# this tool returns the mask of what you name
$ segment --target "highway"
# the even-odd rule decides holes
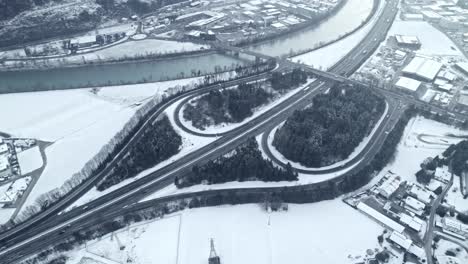
[[[176,168],[177,172],[187,168],[192,164],[196,162],[205,162],[227,152],[231,149],[245,141],[248,136],[253,136],[257,134],[257,130],[260,131],[259,126],[254,127],[265,119],[269,121],[273,118],[267,118],[282,109],[281,115],[273,115],[279,122],[286,119],[294,109],[286,106],[297,105],[290,102],[296,101],[305,103],[309,101],[309,95],[313,96],[317,89],[309,89],[311,90],[299,92],[295,97],[272,109],[257,119],[252,121],[242,130],[251,132],[240,134],[245,136],[235,138],[241,131],[234,131],[217,141],[163,168],[157,172],[116,191],[104,196],[90,204],[87,208],[92,208],[100,204],[106,204],[116,199],[116,197],[127,197],[128,190],[132,190],[149,183],[154,179],[159,179],[167,176],[166,172],[172,171]],[[62,210],[72,203],[75,199],[83,194],[107,174],[121,155],[125,154],[129,147],[139,138],[140,130],[107,167],[108,169],[99,174],[91,180],[86,182],[71,194],[49,209],[37,217],[5,233],[1,234],[0,239],[5,241],[10,238],[2,247],[11,245],[25,238],[29,238],[31,233],[44,231],[49,226],[55,226],[53,221],[40,225],[41,221]],[[146,123],[148,124],[166,109],[170,105],[180,99],[176,98],[167,103],[156,111]],[[54,218],[65,220],[68,218],[72,219],[77,214],[81,214],[80,209],[76,209],[69,213]],[[213,155],[204,155],[205,159],[198,158],[200,153],[206,153],[209,149]],[[220,145],[235,137],[234,142],[230,142],[230,146],[224,149],[225,145]],[[251,81],[263,78],[266,76],[258,76],[255,78],[245,79],[241,81]],[[237,82],[232,82],[225,85],[235,85]],[[320,83],[313,83],[316,85],[331,85]],[[36,226],[31,230],[27,229],[33,226]],[[199,90],[193,93],[200,93]],[[167,184],[173,183],[170,180]],[[350,55],[354,57],[355,53]],[[349,66],[348,62],[345,66]],[[214,87],[210,87],[208,90]]]
[[[0,235],[0,239],[4,240],[0,254],[3,263],[15,263],[26,256],[33,254],[54,244],[73,232],[99,223],[113,215],[120,215],[130,210],[135,210],[140,204],[135,204],[150,193],[161,189],[171,184],[176,176],[182,176],[189,172],[194,164],[201,164],[227,153],[250,138],[262,133],[276,124],[283,122],[295,110],[305,107],[310,101],[321,89],[333,85],[333,81],[327,77],[319,79],[311,84],[309,89],[304,89],[243,126],[228,132],[219,139],[146,176],[95,200],[61,215],[53,215],[64,209],[106,175],[117,161],[139,137],[140,130],[107,167],[103,172],[72,193],[69,198],[64,199],[32,222],[28,222]],[[378,45],[376,41],[364,41],[336,65],[336,72],[341,73],[346,70],[349,74],[362,64]],[[374,39],[377,33],[383,39],[390,24],[386,20],[395,18],[397,1],[391,1],[366,39]],[[379,133],[357,165],[351,169],[350,173],[358,171],[371,161],[382,145],[386,137],[386,133]],[[210,89],[219,89],[219,85],[210,87],[184,94],[171,100],[155,111],[143,126],[150,125],[155,118],[164,112],[167,107],[189,96],[206,93]],[[236,83],[258,80],[267,77],[264,75],[251,77],[231,82],[225,85],[236,85]],[[238,192],[265,192],[273,188],[259,188],[257,189],[239,189]],[[391,128],[398,119],[387,118],[386,128]],[[387,99],[389,106],[401,104],[393,96],[391,100]],[[397,107],[392,117],[396,117],[403,111],[403,107]],[[185,195],[180,195],[176,197],[168,197],[164,199],[177,199]],[[324,183],[319,183],[308,186],[312,188]],[[226,192],[226,190],[211,191],[211,193],[220,192]],[[184,196],[200,195],[192,193]],[[340,179],[345,176],[339,176],[336,180]],[[163,201],[159,199],[154,203]]]

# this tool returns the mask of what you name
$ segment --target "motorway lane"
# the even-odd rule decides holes
[[[184,97],[203,92],[218,87],[218,85],[214,85],[212,86],[204,87],[200,89],[193,90],[177,96],[161,106],[153,110],[154,111],[145,122],[144,124],[125,145],[113,159],[102,171],[86,181],[81,185],[66,196],[57,203],[26,222],[22,223],[7,231],[0,234],[0,247],[3,247],[6,239],[12,236],[18,238],[17,233],[26,230],[34,225],[37,229],[37,225],[50,216],[56,214],[65,209],[80,197],[94,187],[97,182],[110,173],[112,169],[118,162],[141,137],[145,127],[149,125],[161,115],[170,105]],[[269,74],[265,73],[255,76],[247,77],[227,82],[228,85],[234,85],[242,82],[255,80],[264,78]]]
[[[246,140],[241,137],[245,137],[244,138],[249,135],[246,134],[251,133],[251,135],[253,135],[261,130],[257,127],[253,129],[246,132],[239,137],[235,138],[233,141],[229,142],[232,146],[229,147],[233,147],[234,147],[243,141],[245,141]],[[95,204],[100,204],[102,205],[104,201],[105,203],[106,198],[112,198],[121,195],[117,192],[115,192],[103,199],[99,199],[93,203],[90,204],[88,209],[94,207]],[[218,156],[224,152],[229,152],[228,148],[225,149],[221,148],[217,148],[215,152],[210,152],[214,158],[217,154]],[[129,186],[120,190],[120,193],[125,193],[125,190],[131,187],[138,187],[142,184],[145,184],[144,181],[139,181],[138,184],[134,184],[137,186]],[[209,149],[217,144],[219,144],[220,140],[219,140],[206,147]],[[151,180],[157,176],[155,175],[150,175],[154,177],[144,177],[145,181],[149,179]],[[289,115],[288,111],[282,111],[281,114],[284,115]],[[207,149],[202,149],[202,151],[197,151],[194,155],[201,153]],[[258,119],[251,122],[251,123],[255,125],[256,121],[258,123],[260,119]],[[155,182],[150,182],[150,184],[143,186],[149,186]],[[277,118],[281,115],[276,115],[273,117]],[[135,191],[134,193],[135,196],[139,196]],[[142,189],[140,186],[137,191]],[[223,147],[227,147],[227,143],[226,145],[223,145]],[[125,195],[124,197],[131,196],[129,195]],[[79,210],[77,210],[72,213],[75,213]],[[61,219],[59,216],[58,218],[54,218],[57,219]],[[305,100],[309,100],[306,97]],[[285,109],[289,111],[289,108]],[[278,120],[284,119],[280,117],[280,119]],[[199,161],[203,161],[200,158]],[[141,193],[145,194],[144,193],[143,190]],[[186,159],[180,159],[182,160],[180,161],[184,160]],[[269,120],[271,119],[267,119],[267,121]],[[142,195],[145,196],[147,195]],[[58,221],[60,220],[55,220]]]
[[[21,234],[7,241],[8,248],[4,249],[0,254],[3,255],[25,245],[32,240],[40,241],[41,237],[47,233],[47,229],[52,227],[52,230],[63,228],[69,223],[84,219],[95,213],[99,216],[99,210],[118,204],[121,202],[126,203],[131,202],[132,195],[141,199],[149,193],[143,190],[147,187],[151,188],[153,184],[158,185],[160,189],[173,183],[175,176],[190,172],[191,168],[195,163],[201,164],[227,153],[239,145],[245,142],[248,138],[261,133],[266,125],[270,122],[279,122],[287,118],[294,109],[295,103],[285,101],[264,114],[261,117],[251,121],[246,126],[241,132],[235,131],[208,145],[196,151],[191,153],[155,172],[106,195],[105,195],[86,205],[82,206],[60,216],[55,217],[51,221],[28,232],[23,235]],[[298,102],[307,101],[316,88],[303,93],[301,97],[297,98]],[[165,186],[161,186],[160,181],[164,179]],[[67,218],[71,219],[68,221],[62,221]],[[33,237],[32,234],[38,234]]]
[[[394,100],[388,100],[388,114],[384,116],[382,122],[376,130],[369,141],[369,144],[366,145],[363,150],[350,160],[339,166],[335,166],[327,168],[296,168],[293,164],[293,169],[299,173],[310,175],[317,175],[338,172],[342,171],[353,166],[362,159],[375,146],[371,143],[376,141],[382,137],[386,137],[386,134],[393,129],[394,123],[391,122],[391,120],[398,120],[403,112],[398,111],[399,104]],[[261,141],[262,148],[267,156],[271,160],[276,164],[285,168],[287,164],[277,158],[272,152],[268,143],[268,137],[272,132],[278,125],[270,127],[262,136]]]

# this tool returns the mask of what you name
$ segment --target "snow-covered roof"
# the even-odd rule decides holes
[[[424,249],[413,244],[413,246],[412,244],[408,250],[408,252],[412,253],[414,255],[420,259],[424,259],[426,258],[426,254]]]
[[[404,226],[403,226],[386,216],[362,202],[360,202],[357,206],[358,209],[370,216],[384,225],[395,231],[399,232],[403,232],[404,228]]]
[[[462,105],[468,106],[468,95],[460,95],[459,100],[458,98],[458,103]]]
[[[432,194],[426,190],[415,184],[411,187],[411,188],[410,192],[417,197],[417,199],[427,204],[429,204],[431,201]]]
[[[445,181],[449,181],[451,178],[451,174],[447,166],[442,166],[444,167],[437,167],[435,171],[435,177],[441,179]]]
[[[400,232],[393,231],[389,238],[389,239],[406,250],[407,250],[411,247],[412,243],[412,240],[407,238]]]
[[[9,150],[7,145],[3,143],[1,144],[0,145],[0,153],[4,153],[8,151]]]
[[[443,65],[442,63],[416,56],[403,70],[404,73],[415,75],[429,81],[433,81],[441,69]]]
[[[400,77],[396,84],[395,84],[398,88],[408,90],[414,92],[418,90],[421,84],[421,82],[410,78],[404,77]]]
[[[455,66],[462,70],[464,73],[468,73],[468,63],[466,62],[458,62],[460,63],[456,63]]]
[[[412,197],[408,196],[405,201],[406,205],[407,205],[413,208],[414,209],[419,210],[423,210],[425,208],[425,204],[423,202],[419,201],[416,199]]]
[[[418,37],[417,36],[401,35],[395,35],[395,36],[397,43],[401,44],[405,44],[414,45],[420,44],[420,41]]]
[[[394,175],[392,175],[380,186],[379,191],[380,194],[387,198],[391,196],[398,188],[400,185],[400,178]]]
[[[404,214],[404,213],[400,215],[400,221],[408,226],[414,230],[418,232],[421,230],[422,226],[422,220],[416,217],[413,217],[407,214]]]

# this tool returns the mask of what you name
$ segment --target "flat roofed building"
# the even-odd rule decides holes
[[[404,90],[406,92],[412,93],[416,93],[421,86],[421,82],[407,77],[400,77],[396,83],[395,86],[400,89]]]
[[[389,237],[390,241],[394,242],[396,244],[402,248],[408,251],[412,244],[412,240],[407,238],[400,232],[398,232],[394,231]]]
[[[402,47],[411,48],[417,48],[417,49],[421,47],[421,43],[418,37],[417,36],[401,35],[395,35],[395,38],[398,45]]]
[[[408,76],[416,79],[421,81],[432,82],[438,74],[442,68],[443,64],[439,62],[432,60],[416,56],[403,70],[403,73]]]
[[[466,62],[455,63],[455,68],[462,72],[463,74],[468,75],[468,63]]]
[[[468,111],[468,95],[463,94],[459,96],[457,103],[457,108],[459,108],[461,110]]]
[[[425,209],[426,205],[422,202],[410,196],[408,196],[405,200],[405,204],[410,207],[414,209],[414,210],[421,211]]]
[[[9,150],[8,146],[6,144],[2,143],[0,145],[0,154],[4,154],[8,152]]]
[[[404,226],[400,225],[400,224],[381,213],[369,206],[363,202],[358,202],[360,203],[356,206],[359,210],[373,218],[377,221],[389,228],[400,233],[404,231]]]
[[[379,194],[386,198],[388,198],[397,190],[400,185],[401,182],[399,177],[395,175],[391,175],[379,188]]]
[[[404,214],[404,213],[400,215],[400,221],[412,229],[418,232],[422,229],[423,221],[415,216],[413,217],[407,214]]]

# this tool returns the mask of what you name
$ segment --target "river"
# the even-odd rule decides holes
[[[346,33],[350,32],[357,28],[371,13],[374,0],[347,0],[338,12],[321,23],[318,26],[306,28],[283,36],[271,41],[263,42],[257,45],[253,45],[250,49],[254,51],[274,56],[278,56],[288,54],[292,51],[301,51],[316,47],[321,44],[335,40]]]
[[[199,70],[203,73],[212,73],[216,65],[223,68],[237,63],[244,64],[242,60],[219,54],[210,54],[155,61],[131,62],[127,63],[65,68],[45,70],[22,71],[12,72],[0,72],[0,93],[58,89],[69,89],[81,87],[127,84],[155,81],[180,77],[182,71],[185,77],[191,76],[192,70]],[[336,39],[340,36],[357,28],[370,15],[374,0],[347,0],[343,7],[332,16],[315,27],[309,27],[251,47],[249,48],[269,55],[276,56],[287,54],[291,51],[298,51],[305,50]]]
[[[181,72],[183,72],[185,77],[190,77],[192,70],[199,70],[203,73],[213,73],[215,66],[228,67],[238,63],[243,64],[244,62],[235,58],[219,54],[211,54],[209,55],[200,55],[173,59],[156,61],[134,62],[93,66],[62,68],[46,70],[21,71],[9,72],[0,72],[0,93],[42,90],[68,89],[91,86],[99,86],[125,84],[137,83],[163,80],[169,78],[181,77]]]

